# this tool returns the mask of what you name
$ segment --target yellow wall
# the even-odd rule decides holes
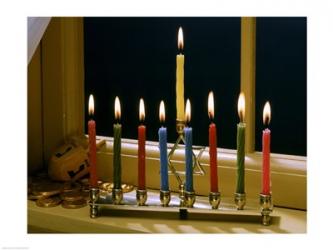
[[[28,67],[28,131],[28,167],[29,171],[33,171],[42,168],[43,158],[42,150],[43,146],[42,137],[42,111],[41,78],[41,46],[39,45]]]
[[[71,135],[83,134],[84,126],[84,111],[83,42],[83,19],[79,17],[58,17],[52,18],[34,55],[28,67],[28,165],[29,173],[46,166],[53,151],[67,139]]]

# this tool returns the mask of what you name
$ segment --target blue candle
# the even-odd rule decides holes
[[[184,128],[185,140],[185,159],[186,169],[186,173],[185,190],[189,192],[193,192],[193,170],[192,151],[192,128],[190,127],[186,127]]]
[[[165,108],[164,103],[165,102],[161,101],[159,109],[159,115],[160,121],[162,125],[158,132],[159,138],[160,159],[160,166],[161,186],[161,190],[164,191],[169,191],[168,174],[168,169],[167,148],[167,130],[163,125],[165,121]]]
[[[167,130],[165,127],[161,127],[158,132],[159,138],[160,158],[160,166],[161,186],[161,190],[166,191],[170,190],[169,189],[168,176],[168,169],[167,150]]]
[[[193,172],[192,143],[192,129],[189,125],[189,124],[191,117],[191,108],[189,100],[187,99],[185,111],[186,123],[187,124],[185,128],[184,127],[185,145],[185,168],[186,172],[185,181],[185,191],[189,192],[193,192]]]

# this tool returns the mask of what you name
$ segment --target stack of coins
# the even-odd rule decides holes
[[[50,197],[43,197],[36,200],[36,205],[40,207],[44,207],[46,208],[58,206],[61,202],[61,198],[60,200],[59,196],[54,196]]]
[[[73,182],[69,181],[64,183],[51,181],[47,177],[47,173],[41,173],[33,177],[28,177],[28,200],[36,200],[36,205],[40,207],[48,208],[57,206],[61,204],[62,207],[71,209],[76,208],[80,208],[85,206],[89,203],[90,199],[90,192],[89,179],[87,178],[82,179],[77,182]],[[100,195],[108,197],[112,194],[113,183],[98,181],[98,186],[100,190]],[[122,189],[124,193],[130,192],[134,189],[133,185],[122,184]]]
[[[54,182],[50,180],[44,175],[37,175],[39,176],[29,177],[28,180],[28,200],[36,200],[36,205],[40,207],[47,208],[54,207],[62,204],[63,207],[68,208],[78,208],[86,206],[89,199],[89,183],[87,188],[77,182],[67,182],[63,183],[59,182]]]
[[[31,200],[36,200],[36,205],[40,207],[52,207],[56,206],[60,204],[61,200],[58,195],[62,192],[63,188],[61,183],[57,182],[52,182],[48,180],[44,179],[41,179],[37,180],[29,180],[28,185],[28,199]]]
[[[82,191],[80,190],[72,190],[74,191],[64,192],[60,195],[60,196],[63,201],[62,203],[62,207],[71,209],[75,208],[79,208],[83,207],[87,205],[87,201],[84,196]]]

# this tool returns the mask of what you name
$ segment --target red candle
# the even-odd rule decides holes
[[[263,130],[262,137],[262,148],[263,160],[262,179],[262,194],[266,195],[270,194],[270,149],[271,131],[267,128]],[[269,102],[266,102],[263,113],[263,121],[265,126],[268,126],[270,119],[271,114],[270,106]]]
[[[97,179],[96,158],[96,124],[94,120],[92,119],[94,112],[94,100],[93,95],[90,95],[89,100],[89,107],[88,111],[89,115],[91,118],[88,123],[89,146],[89,155],[90,175],[90,186],[93,187],[97,187]]]
[[[217,152],[216,131],[216,126],[214,122],[213,124],[214,112],[214,105],[213,92],[209,92],[208,103],[208,113],[210,120],[211,118],[211,123],[209,127],[209,145],[210,165],[210,174],[211,192],[218,192],[218,185],[217,164]]]
[[[139,112],[139,117],[141,125],[139,125],[138,130],[138,189],[141,190],[145,190],[145,150],[146,132],[146,128],[143,124],[145,117],[145,112],[143,99],[140,99]]]

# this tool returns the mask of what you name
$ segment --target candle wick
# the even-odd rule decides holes
[[[264,126],[265,129],[268,128],[269,124],[269,118],[267,117],[265,117]]]
[[[213,123],[214,121],[214,119],[210,111],[209,113],[209,117],[210,123]]]

